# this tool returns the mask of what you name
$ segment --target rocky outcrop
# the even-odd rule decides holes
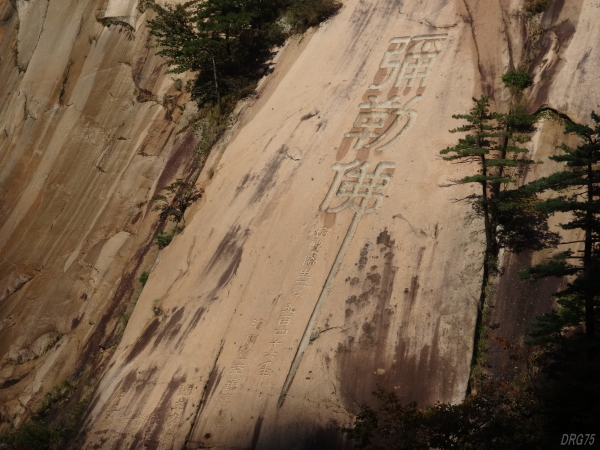
[[[4,421],[17,426],[34,408],[44,394],[74,373],[85,372],[97,377],[129,314],[128,307],[141,288],[137,280],[141,271],[151,268],[157,250],[146,259],[158,223],[149,198],[192,164],[196,141],[195,134],[177,129],[187,95],[175,90],[171,76],[166,76],[140,17],[137,31],[118,23],[108,24],[95,19],[102,5],[95,1],[59,2],[36,0],[1,3],[0,43],[2,63],[0,69],[2,108],[0,112],[0,299],[1,416]],[[41,351],[36,343],[52,332],[63,336],[56,346]]]
[[[403,399],[427,402],[460,400],[466,391],[473,341],[473,330],[481,281],[481,238],[475,224],[465,225],[462,219],[469,209],[451,198],[468,195],[468,188],[451,191],[438,186],[467,169],[442,162],[437,153],[453,140],[451,113],[469,108],[471,97],[481,92],[476,49],[466,7],[462,3],[432,2],[418,8],[391,2],[347,2],[339,15],[298,44],[288,44],[224,152],[212,156],[213,178],[200,177],[207,186],[205,203],[188,217],[188,227],[164,252],[138,302],[124,336],[91,405],[82,442],[91,447],[175,447],[264,448],[316,448],[345,446],[336,427],[347,423],[377,383],[396,390]],[[496,73],[501,74],[510,62],[496,49]],[[412,71],[400,66],[406,58],[418,67]],[[382,136],[373,146],[371,132]]]
[[[465,165],[452,165],[440,159],[438,151],[455,142],[453,114],[469,110],[472,96],[491,95],[496,109],[505,111],[511,99],[499,76],[520,64],[528,66],[537,83],[527,92],[533,110],[545,104],[583,122],[599,101],[593,85],[599,62],[592,49],[600,11],[594,2],[552,0],[544,14],[526,19],[521,1],[427,0],[420,2],[347,0],[337,16],[300,39],[289,41],[274,60],[274,67],[223,142],[210,156],[198,181],[207,188],[204,198],[187,212],[185,229],[155,260],[157,249],[150,244],[158,225],[149,199],[188,167],[198,138],[178,125],[185,98],[163,72],[144,25],[147,16],[132,2],[52,2],[33,0],[0,7],[1,92],[6,106],[0,114],[1,251],[0,352],[3,356],[0,383],[4,420],[17,424],[34,409],[41,396],[59,382],[83,372],[96,381],[82,430],[72,448],[349,448],[337,427],[348,424],[378,382],[407,402],[461,401],[467,389],[482,272],[482,236],[467,204],[453,201],[471,194],[470,186],[439,187],[473,170]],[[521,337],[524,329],[514,326],[515,304],[532,294],[526,287],[511,297],[513,278],[500,279],[493,321]],[[533,158],[547,162],[563,132],[549,121],[541,127],[531,145]],[[526,264],[531,255],[507,258],[504,272]],[[548,287],[537,306],[524,309],[531,315],[551,302]],[[137,302],[139,273],[153,270]],[[553,169],[545,163],[526,176],[531,180]],[[49,347],[47,338],[55,331],[62,336]]]

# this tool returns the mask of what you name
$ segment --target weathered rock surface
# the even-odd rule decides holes
[[[173,180],[191,162],[196,139],[193,133],[176,133],[180,111],[174,105],[187,99],[172,88],[173,82],[163,71],[148,38],[142,18],[138,33],[116,23],[108,27],[96,20],[96,12],[105,6],[95,1],[54,2],[35,0],[0,3],[1,98],[0,121],[0,369],[0,414],[3,425],[18,425],[36,406],[43,394],[75,373],[85,372],[96,378],[124,326],[124,315],[137,289],[139,272],[150,268],[156,255],[144,260],[157,225],[150,198],[167,183]],[[47,347],[48,335],[63,337]]]
[[[100,379],[75,448],[265,448],[347,448],[337,427],[348,424],[378,382],[404,399],[422,402],[459,401],[465,393],[470,368],[477,303],[481,289],[482,245],[478,221],[464,221],[471,208],[451,200],[469,195],[470,187],[438,187],[473,170],[441,161],[438,151],[454,142],[452,114],[469,110],[472,96],[490,94],[501,111],[511,99],[498,77],[522,61],[530,63],[537,82],[530,92],[533,109],[545,103],[582,122],[598,104],[597,79],[600,60],[593,56],[600,10],[592,0],[554,1],[540,19],[541,33],[528,37],[519,1],[427,0],[420,2],[348,0],[338,15],[311,34],[287,44],[275,60],[275,70],[263,82],[258,97],[242,113],[227,146],[213,152],[199,181],[207,187],[205,197],[189,211],[186,228],[160,255],[116,349],[139,273],[153,266],[153,254],[146,256],[157,224],[148,199],[181,171],[196,142],[192,132],[176,133],[180,113],[168,95],[177,95],[155,56],[135,2],[52,2],[36,0],[1,4],[0,44],[3,109],[0,114],[1,251],[0,353],[3,357],[0,384],[4,421],[18,422],[32,410],[42,394],[74,373],[93,371]],[[547,122],[531,144],[534,158],[548,160],[563,130]],[[498,320],[513,316],[510,280],[499,288]],[[525,263],[522,257],[508,260],[505,271]],[[552,168],[546,163],[527,176],[538,177]],[[48,347],[53,331],[62,337]]]

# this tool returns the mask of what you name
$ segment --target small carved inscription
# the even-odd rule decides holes
[[[218,401],[219,405],[224,406],[230,403],[234,398],[236,390],[238,390],[242,382],[242,378],[247,365],[247,361],[252,353],[260,332],[264,325],[263,318],[253,319],[249,327],[252,333],[247,335],[244,342],[239,348],[237,354],[237,358],[232,362],[227,371],[227,376],[221,384],[221,388],[219,392]]]
[[[296,311],[295,303],[302,300],[304,294],[309,285],[310,275],[311,271],[318,262],[318,255],[323,243],[323,239],[329,234],[330,230],[325,227],[319,227],[312,232],[308,246],[308,253],[304,255],[302,264],[295,276],[291,288],[291,296],[286,298],[284,305],[280,311],[277,320],[276,326],[273,332],[273,339],[269,343],[271,349],[263,353],[260,364],[258,365],[259,385],[268,377],[273,374],[273,365],[277,358],[278,353],[277,346],[283,345],[284,339],[288,332]]]

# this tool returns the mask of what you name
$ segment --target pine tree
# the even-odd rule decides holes
[[[237,91],[250,84],[260,70],[265,57],[272,48],[284,42],[285,34],[278,19],[284,0],[205,0],[190,2],[180,5],[162,7],[158,5],[153,6],[158,15],[148,22],[151,34],[155,36],[161,49],[157,54],[167,58],[166,65],[170,66],[170,73],[180,73],[190,70],[199,72],[191,93],[199,104],[219,104],[224,96]]]
[[[171,67],[167,73],[182,73],[189,70],[196,71],[200,69],[200,61],[198,60],[196,52],[191,45],[197,40],[198,36],[192,20],[191,3],[172,5],[168,4],[163,7],[152,3],[152,8],[156,11],[157,15],[154,19],[148,21],[150,33],[158,39],[158,45],[162,48],[156,54],[167,58],[165,65]]]
[[[475,342],[479,342],[482,330],[483,316],[490,279],[498,270],[498,256],[501,243],[502,218],[506,216],[506,211],[523,209],[523,199],[517,196],[507,198],[501,188],[502,184],[516,183],[516,179],[532,161],[525,157],[528,151],[518,145],[528,140],[527,136],[536,119],[525,114],[524,110],[519,110],[520,116],[512,112],[508,114],[492,113],[489,109],[489,98],[482,95],[479,99],[472,98],[475,103],[469,114],[452,115],[453,118],[466,120],[467,124],[451,130],[452,133],[467,133],[464,137],[459,139],[457,144],[440,151],[444,160],[460,163],[476,164],[477,172],[454,181],[451,185],[473,183],[479,185],[480,191],[464,198],[473,206],[476,216],[482,217],[484,222],[485,244],[482,284],[475,329]],[[479,349],[477,344],[474,348],[473,361],[479,359]],[[470,381],[480,382],[476,377]],[[499,212],[504,211],[504,216]]]
[[[555,320],[556,327],[561,328],[573,324],[573,314],[579,313],[585,324],[586,335],[592,337],[595,332],[595,305],[600,295],[600,157],[600,116],[592,112],[591,117],[595,124],[593,128],[586,125],[570,123],[565,127],[565,134],[575,134],[583,141],[574,150],[565,144],[561,146],[563,154],[551,157],[554,161],[566,163],[566,170],[552,174],[531,184],[528,189],[533,192],[553,191],[561,194],[542,202],[536,206],[539,211],[548,214],[559,212],[570,212],[573,218],[560,226],[566,230],[580,229],[583,233],[582,239],[564,244],[583,243],[583,255],[577,255],[570,250],[558,254],[549,263],[534,266],[527,270],[520,272],[520,277],[537,279],[550,276],[560,277],[570,275],[577,275],[566,289],[557,293],[559,305],[563,308],[562,315],[569,318],[568,322]],[[575,260],[574,265],[568,260]]]
[[[472,204],[477,215],[483,217],[486,248],[485,252],[484,281],[496,269],[498,252],[500,246],[499,231],[501,231],[502,219],[500,212],[519,209],[523,210],[524,200],[516,196],[503,196],[501,189],[502,184],[516,183],[518,177],[532,161],[525,156],[529,150],[518,146],[529,140],[529,134],[533,129],[534,117],[526,113],[523,108],[517,108],[509,114],[492,113],[489,109],[489,97],[482,96],[478,99],[473,99],[475,104],[468,114],[452,115],[453,118],[466,120],[467,124],[449,131],[453,133],[461,132],[467,133],[464,138],[460,138],[457,144],[440,151],[444,160],[465,163],[476,163],[477,173],[455,181],[451,184],[477,183],[480,187],[480,191],[465,198]]]
[[[492,183],[492,197],[490,201],[490,214],[496,235],[498,248],[505,248],[516,253],[526,250],[539,250],[550,247],[556,247],[559,241],[559,234],[549,231],[547,221],[549,215],[536,209],[535,205],[539,200],[536,193],[519,188],[513,189],[505,185],[505,189],[501,189],[501,183]],[[524,176],[534,162],[526,156],[527,150],[521,146],[530,141],[539,117],[528,112],[523,104],[517,103],[510,107],[509,113],[503,114],[498,114],[498,120],[502,133],[500,144],[497,148],[497,156],[502,160],[511,159],[511,164],[500,164],[497,174],[510,177],[513,185]]]

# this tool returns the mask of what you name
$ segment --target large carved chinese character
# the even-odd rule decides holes
[[[391,50],[386,51],[380,64],[380,69],[388,69],[389,71],[383,80],[379,84],[370,84],[370,89],[379,89],[404,86],[406,88],[412,88],[416,79],[420,79],[418,85],[421,89],[425,87],[435,61],[443,47],[443,43],[447,37],[447,33],[437,35],[426,35],[411,37],[394,38],[390,40],[390,44],[397,44],[399,45]],[[404,56],[400,57],[404,51]]]
[[[357,139],[353,148],[356,150],[376,146],[375,150],[380,151],[389,147],[395,143],[408,131],[415,121],[417,117],[417,111],[409,107],[421,99],[421,96],[416,96],[407,101],[402,107],[399,101],[401,96],[395,96],[383,102],[379,102],[376,96],[368,96],[369,102],[359,103],[359,108],[364,111],[359,112],[354,124],[354,129],[359,129],[360,131],[349,132],[344,135],[346,137],[356,137]]]

